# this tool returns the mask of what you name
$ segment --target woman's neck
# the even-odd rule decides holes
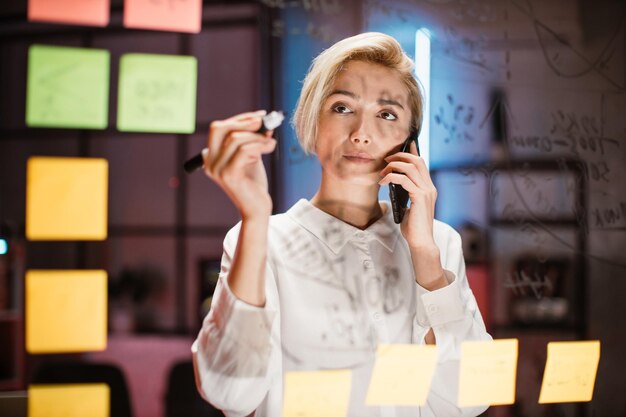
[[[384,215],[384,210],[378,201],[378,192],[380,187],[377,185],[357,185],[335,180],[322,178],[321,184],[315,196],[311,199],[311,203],[319,209],[353,226],[363,230],[379,219]]]

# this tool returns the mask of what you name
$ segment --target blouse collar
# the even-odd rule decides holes
[[[286,212],[291,218],[314,235],[337,255],[348,241],[366,242],[372,240],[377,240],[391,252],[393,251],[398,238],[400,236],[399,225],[396,225],[393,219],[390,203],[386,201],[379,202],[387,207],[383,216],[364,230],[355,227],[340,220],[316,207],[309,201],[305,199],[301,199]]]

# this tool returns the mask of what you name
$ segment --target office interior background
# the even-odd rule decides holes
[[[129,28],[123,25],[124,2],[111,0],[109,24],[100,27],[28,21],[26,0],[0,3],[0,234],[8,246],[0,258],[0,391],[24,391],[32,383],[59,380],[83,366],[116,379],[111,407],[124,415],[140,417],[214,414],[195,392],[189,349],[205,315],[215,283],[225,234],[240,218],[225,194],[203,174],[185,175],[181,163],[204,147],[210,122],[244,111],[282,109],[291,117],[306,72],[313,57],[339,39],[365,31],[380,31],[396,37],[410,57],[425,52],[415,40],[427,33],[430,64],[427,104],[427,133],[419,138],[439,193],[436,217],[452,225],[463,237],[468,276],[490,333],[496,338],[519,338],[519,361],[515,405],[490,407],[486,416],[626,416],[626,364],[626,256],[626,104],[625,95],[626,3],[618,0],[362,0],[203,1],[201,27],[198,33]],[[107,343],[104,351],[63,354],[26,353],[24,278],[28,270],[100,269],[108,272]],[[95,157],[108,160],[108,227],[106,239],[97,241],[39,241],[26,238],[27,159],[34,156]],[[104,49],[110,53],[108,124],[102,129],[29,127],[26,123],[26,95],[29,48],[34,44]],[[121,56],[131,53],[183,55],[197,58],[195,122],[191,133],[127,132],[116,128]],[[563,340],[600,340],[603,348],[592,402],[537,405],[546,356],[546,342]],[[302,153],[289,122],[275,132],[280,147],[265,160],[275,212],[283,212],[299,199],[312,197],[321,174],[315,158]]]

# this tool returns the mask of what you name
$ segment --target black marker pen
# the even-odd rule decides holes
[[[285,117],[282,111],[273,111],[262,117],[262,125],[255,133],[264,133],[270,130],[274,130],[281,125]],[[204,148],[201,152],[188,160],[184,164],[185,171],[189,174],[200,168],[204,165],[204,159],[208,154],[208,148]]]

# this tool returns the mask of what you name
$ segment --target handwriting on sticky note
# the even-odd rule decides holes
[[[461,357],[459,377],[459,391],[458,406],[463,407],[485,405],[495,405],[512,404],[515,400],[515,387],[518,353],[518,339],[501,339],[500,340],[475,342],[463,342],[461,346]]]
[[[285,383],[283,409],[283,417],[343,417],[347,416],[351,386],[351,370],[325,370],[324,371],[290,372],[285,373]]]
[[[169,31],[198,33],[201,29],[202,11],[202,0],[125,0],[124,9],[124,26],[131,28],[161,30]]]
[[[546,365],[540,394],[539,403],[580,402],[591,401],[595,384],[596,375],[600,357],[600,341],[579,341],[575,342],[548,342]]]
[[[371,377],[366,400],[366,405],[394,405],[417,406],[425,404],[436,365],[437,357],[436,345],[382,345],[378,348],[376,361]]]
[[[120,67],[120,79],[118,101],[118,121],[117,126],[120,131],[154,132],[173,133],[191,133],[195,131],[197,64],[196,58],[191,56],[158,55],[154,54],[126,54],[121,58]]]
[[[105,129],[108,123],[108,111],[110,56],[108,51],[99,49],[36,45],[32,45],[29,49],[26,113],[26,124],[30,127],[76,128]]]

